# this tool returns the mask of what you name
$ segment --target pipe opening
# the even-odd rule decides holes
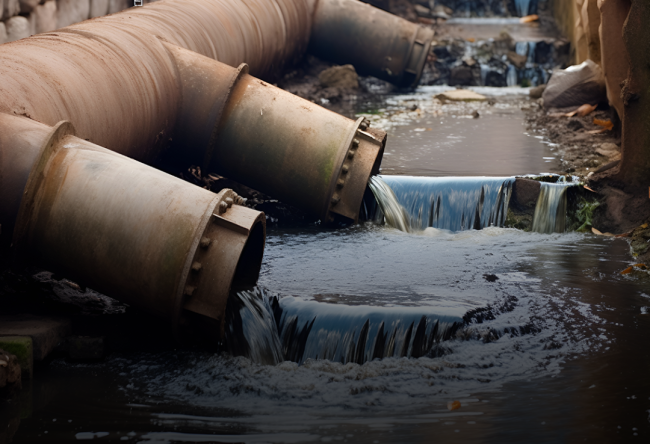
[[[261,220],[257,220],[252,228],[248,239],[243,249],[238,262],[232,282],[231,291],[237,291],[255,286],[259,277],[260,270],[263,256],[265,241],[265,228],[264,224]]]

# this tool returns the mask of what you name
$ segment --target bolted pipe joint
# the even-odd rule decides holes
[[[0,194],[3,202],[21,201],[13,215],[7,210],[0,212],[1,222],[15,220],[11,247],[18,260],[59,272],[105,294],[138,307],[170,322],[178,338],[183,318],[206,319],[218,325],[222,319],[231,288],[254,286],[261,266],[265,235],[265,219],[263,213],[235,204],[237,194],[227,189],[215,194],[74,136],[74,128],[67,122],[58,123],[53,129],[25,118],[0,114],[0,151],[2,165],[12,165],[21,171],[12,177],[0,177]],[[23,187],[18,198],[12,194],[20,188],[22,180]],[[8,137],[16,128],[21,134]],[[221,330],[214,330],[216,340]]]
[[[311,37],[308,51],[321,58],[341,64],[352,64],[360,74],[371,75],[390,82],[400,87],[413,88],[418,85],[434,36],[434,30],[417,25],[399,17],[356,0],[319,0],[314,13]]]
[[[246,64],[234,68],[171,44],[164,43],[178,68],[181,97],[181,108],[173,152],[185,156],[182,162],[201,165],[203,171],[212,171],[291,204],[329,223],[340,217],[346,221],[357,221],[364,192],[370,175],[378,172],[387,134],[379,129],[370,129],[367,119],[352,120],[321,107],[249,75]],[[218,210],[224,212],[227,207],[223,202]],[[235,203],[245,200],[233,197]]]

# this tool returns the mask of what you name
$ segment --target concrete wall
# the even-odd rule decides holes
[[[92,18],[98,17],[108,14],[115,13],[133,6],[133,0],[0,0],[0,44],[25,38],[31,35],[50,31]],[[156,0],[144,0],[144,4]]]

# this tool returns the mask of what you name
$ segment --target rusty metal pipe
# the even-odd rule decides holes
[[[357,221],[365,187],[371,174],[377,173],[383,153],[386,135],[384,131],[370,129],[368,122],[361,119],[354,121],[316,105],[249,75],[246,65],[234,68],[173,45],[165,44],[174,59],[179,72],[182,101],[177,144],[172,151],[190,157],[192,163],[200,165],[207,171],[213,171],[271,195],[308,212],[324,221],[331,222],[338,218]]]
[[[430,49],[434,34],[433,29],[425,28],[394,15],[356,0],[319,0],[314,13],[311,37],[308,51],[321,58],[341,64],[353,64],[359,73],[374,76],[402,87],[415,88],[418,84]]]
[[[239,205],[241,199],[231,189],[214,194],[116,153],[75,137],[72,125],[64,121],[52,128],[25,118],[0,113],[0,163],[3,175],[0,179],[0,199],[4,205],[0,214],[4,242],[11,237],[12,249],[17,258],[63,274],[117,299],[139,307],[170,322],[176,332],[185,314],[211,319],[218,323],[221,319],[232,287],[254,285],[260,270],[265,238],[264,214]],[[14,225],[13,232],[3,229]],[[14,174],[4,175],[13,168]]]
[[[381,160],[385,133],[366,130],[367,125],[344,118],[257,80],[247,74],[244,68],[233,68],[210,59],[219,57],[232,63],[238,58],[252,60],[258,72],[267,73],[301,51],[309,35],[310,12],[314,1],[278,0],[249,0],[238,2],[219,0],[169,0],[0,46],[0,112],[26,116],[51,125],[62,120],[73,121],[79,137],[148,164],[158,165],[161,158],[170,155],[184,164],[197,164],[223,174],[309,212],[326,221],[339,215],[355,221],[370,171],[376,171]],[[268,115],[256,120],[258,109],[268,108]],[[203,57],[182,47],[198,51],[210,57]],[[264,165],[273,165],[278,170],[270,170]]]

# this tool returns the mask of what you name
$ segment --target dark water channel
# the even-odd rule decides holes
[[[176,351],[154,354],[111,355],[103,364],[77,364],[55,359],[24,393],[15,442],[63,442],[91,439],[107,442],[242,442],[259,443],[330,442],[393,443],[416,442],[648,442],[650,438],[650,308],[650,279],[645,275],[620,275],[630,263],[626,241],[577,233],[540,234],[495,227],[455,232],[437,227],[411,233],[369,223],[333,231],[317,226],[270,228],[258,295],[242,301],[240,323],[257,325],[245,337],[250,358],[202,352]],[[439,124],[428,141],[397,137],[389,149],[393,159],[410,158],[402,152],[421,153],[412,170],[405,163],[400,173],[418,175],[510,175],[543,171],[546,145],[511,142],[484,132],[485,122],[456,127],[466,141],[454,145],[470,160],[456,164],[453,155],[439,155],[434,140],[455,127]],[[525,139],[519,113],[492,113],[490,128],[514,126]],[[450,401],[460,401],[460,409],[448,410]],[[408,134],[408,125],[425,126],[413,121],[399,130]],[[489,159],[504,159],[495,167]],[[509,164],[507,149],[515,153]]]

